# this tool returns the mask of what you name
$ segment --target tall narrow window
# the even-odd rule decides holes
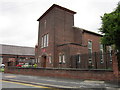
[[[40,63],[40,56],[38,59],[38,63]]]
[[[49,63],[52,64],[52,56],[49,56],[48,60],[49,58]]]
[[[43,48],[44,41],[44,37],[42,37],[41,44],[41,48]]]
[[[46,35],[46,46],[48,46],[49,39],[49,35],[47,33]]]
[[[113,47],[109,46],[109,51],[110,59],[110,63],[112,63],[112,48]]]
[[[44,23],[44,27],[46,30],[46,23],[47,23],[45,19]]]
[[[48,47],[49,39],[49,35],[48,34],[44,34],[46,35],[42,36],[41,47],[41,48]]]
[[[103,50],[103,44],[100,44],[100,62],[103,63],[104,63],[104,59]]]
[[[64,64],[65,62],[65,55],[63,53],[62,58]]]
[[[44,35],[44,47],[46,47],[46,35]]]
[[[63,54],[59,54],[59,64],[63,64],[66,63],[65,59],[65,55]]]
[[[78,55],[78,63],[82,62],[81,61],[81,57],[82,56]]]
[[[38,63],[37,60],[38,59],[35,59],[35,63]]]
[[[59,55],[59,64],[63,63],[62,62],[62,57],[63,56]]]
[[[88,41],[88,49],[89,59],[89,63],[92,63],[92,41]]]

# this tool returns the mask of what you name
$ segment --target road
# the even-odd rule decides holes
[[[43,90],[99,90],[97,89],[104,90],[102,89],[107,90],[120,90],[120,87],[117,82],[116,84],[111,83],[107,83],[104,81],[100,81],[84,80],[68,79],[60,78],[44,77],[36,76],[22,75],[12,74],[8,74],[2,73],[2,87],[3,89],[1,90],[6,90],[7,87],[7,90],[12,90],[16,88],[17,88],[17,90],[21,88],[23,88],[20,90],[32,90],[36,89]]]

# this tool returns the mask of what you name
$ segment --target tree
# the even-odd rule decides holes
[[[115,45],[115,49],[119,52],[117,52],[118,61],[119,71],[120,69],[120,3],[118,3],[117,7],[113,12],[109,13],[105,13],[103,17],[101,17],[102,23],[102,27],[101,25],[100,32],[102,32],[104,34],[101,40],[103,41],[101,42],[105,45]]]

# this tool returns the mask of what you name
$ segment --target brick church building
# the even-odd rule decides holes
[[[80,28],[74,26],[74,14],[76,14],[77,13],[73,11],[55,4],[53,4],[37,21],[39,22],[38,37],[38,45],[36,45],[35,53],[36,59],[36,61],[39,67],[45,67],[64,68],[76,68],[79,63],[79,68],[88,68],[88,65],[90,65],[94,67],[96,65],[97,68],[103,67],[100,64],[100,63],[104,65],[105,59],[104,60],[102,56],[97,57],[100,59],[96,61],[93,59],[96,57],[92,57],[92,53],[97,52],[103,51],[103,47],[100,42],[100,37],[101,39],[102,35]],[[110,66],[111,64],[112,63],[107,62],[108,64],[106,65]],[[86,55],[86,56],[83,55],[87,54]],[[95,64],[96,63],[98,64]]]

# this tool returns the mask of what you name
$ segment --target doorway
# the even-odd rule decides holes
[[[43,62],[42,67],[46,67],[46,64],[47,56],[42,56],[42,64]]]

